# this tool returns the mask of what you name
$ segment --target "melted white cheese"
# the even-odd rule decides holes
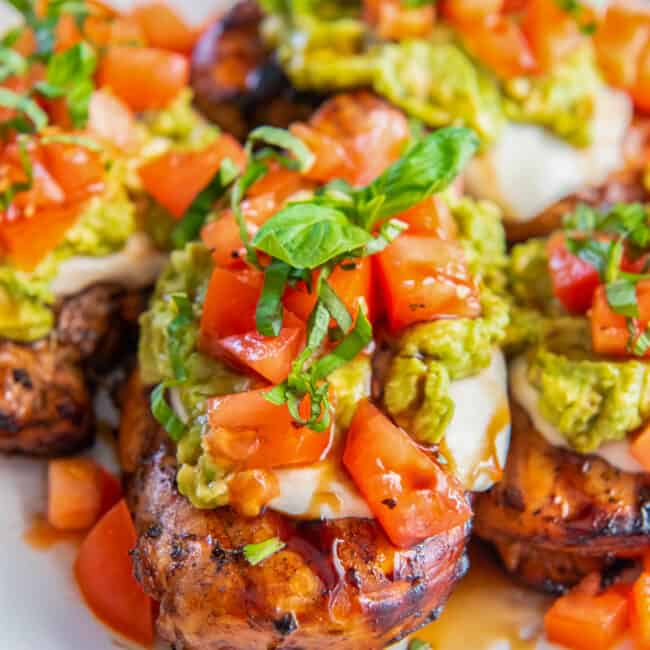
[[[506,126],[500,138],[487,152],[471,161],[464,174],[467,190],[476,197],[492,200],[502,207],[507,220],[521,222],[531,220],[558,201],[587,186],[602,184],[610,173],[624,166],[623,141],[632,116],[632,107],[629,99],[624,93],[604,88],[597,97],[594,130],[594,142],[589,148],[577,149],[540,126],[511,123]]]
[[[506,461],[510,437],[510,421],[507,391],[507,371],[503,353],[499,350],[495,350],[489,367],[474,376],[453,382],[450,387],[450,394],[455,404],[454,415],[445,433],[445,455],[449,456],[456,474],[468,491],[483,491],[489,489],[500,475]]]
[[[147,235],[143,233],[135,233],[129,238],[121,251],[102,257],[79,256],[70,258],[61,263],[58,273],[51,286],[53,293],[57,296],[69,296],[80,292],[92,285],[102,283],[115,283],[129,289],[139,289],[152,284],[160,273],[167,259],[166,255],[157,250]]]
[[[528,414],[536,430],[553,446],[564,448],[569,448],[565,438],[559,430],[543,416],[539,408],[539,391],[529,382],[527,374],[527,363],[524,357],[519,357],[511,364],[510,373],[510,383],[512,394],[519,405],[523,407]],[[635,458],[630,454],[630,443],[626,440],[605,443],[592,454],[599,456],[620,470],[632,473],[641,473],[645,471]]]

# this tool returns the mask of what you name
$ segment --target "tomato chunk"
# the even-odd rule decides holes
[[[557,599],[545,616],[544,622],[546,633],[550,641],[578,650],[609,650],[621,636],[627,624],[628,602],[627,597],[615,588],[598,595],[591,595],[575,591]]]
[[[147,44],[152,47],[179,52],[185,54],[189,54],[193,47],[197,35],[166,2],[152,2],[136,7],[133,14],[145,37]]]
[[[247,469],[264,469],[289,465],[314,463],[321,459],[329,446],[331,431],[317,433],[306,427],[297,427],[286,405],[275,405],[265,399],[263,394],[270,389],[266,388],[222,397],[211,398],[207,403],[209,431],[205,439],[211,454],[216,458],[225,458]]]
[[[379,279],[383,291],[384,305],[391,330],[395,332],[414,323],[444,318],[464,317],[473,318],[479,315],[481,310],[478,291],[467,266],[462,249],[457,243],[444,241],[430,237],[402,235],[376,257]]]
[[[229,157],[241,170],[245,164],[245,155],[241,146],[229,134],[221,134],[217,140],[203,150],[184,152],[172,150],[140,166],[139,174],[145,188],[152,196],[176,218],[181,218],[198,194],[207,186],[219,169],[223,160]]]
[[[365,399],[359,404],[348,431],[343,460],[344,464],[392,543],[399,547],[406,548],[465,523],[471,516],[471,509],[458,482],[417,446],[406,432],[396,426],[374,406]]]
[[[153,642],[153,613],[152,600],[146,595],[133,575],[132,563],[129,553],[135,546],[137,538],[135,529],[125,501],[121,499],[96,525],[81,544],[75,563],[75,575],[85,599],[91,609],[101,620],[126,637],[145,646],[150,646]]]
[[[291,127],[292,133],[303,140],[316,156],[315,163],[305,176],[310,179],[325,182],[338,178],[344,179],[354,185],[366,185],[400,157],[410,136],[408,122],[404,114],[366,91],[339,95],[323,104],[310,120],[309,125],[297,124]]]
[[[493,70],[497,76],[508,79],[514,77],[533,73],[537,65],[533,54],[520,26],[508,16],[495,15],[482,20],[461,21],[455,24],[462,35],[464,41],[472,54],[485,65]]]
[[[628,355],[631,335],[628,329],[626,317],[613,311],[608,303],[604,286],[600,286],[595,292],[592,309],[590,314],[591,322],[593,348],[598,354],[624,356]],[[644,332],[650,322],[650,281],[646,280],[638,283],[636,291],[639,313],[639,318],[635,322],[635,328],[638,334]],[[650,356],[650,349],[644,356]]]
[[[107,87],[134,111],[140,111],[165,108],[189,82],[189,65],[186,56],[154,48],[138,48],[122,46],[110,46],[99,66],[98,75],[99,85]]]
[[[634,583],[631,599],[632,613],[632,630],[635,643],[634,647],[640,650],[648,650],[650,647],[650,574],[647,569],[647,563],[646,568]]]
[[[536,61],[541,71],[549,71],[583,43],[584,37],[576,18],[563,10],[555,0],[528,0],[526,13],[523,20],[522,27]]]
[[[333,290],[343,302],[352,316],[356,315],[361,300],[366,306],[370,314],[373,314],[372,279],[372,266],[370,258],[363,258],[352,261],[347,261],[336,267],[329,276],[328,282]],[[315,272],[312,282],[312,291],[310,292],[304,283],[300,283],[293,287],[288,287],[283,298],[284,305],[301,319],[307,321],[317,302],[317,296],[314,290],[318,277]]]
[[[566,243],[566,238],[563,233],[559,232],[554,234],[548,239],[547,250],[549,262],[549,270],[555,295],[567,310],[572,313],[584,313],[591,306],[594,293],[601,282],[597,269],[587,262],[569,252]]]
[[[398,219],[408,224],[408,234],[421,235],[428,235],[445,240],[454,240],[457,236],[457,225],[448,206],[440,196],[432,196],[398,215]]]
[[[201,335],[201,348],[211,350],[214,341],[233,335],[245,334],[256,329],[255,316],[256,308],[263,284],[263,274],[255,270],[247,270],[235,271],[219,268],[214,268],[206,296],[200,325]]]
[[[230,336],[214,341],[210,347],[212,353],[237,367],[244,367],[252,370],[274,384],[280,383],[286,379],[290,371],[292,363],[305,346],[306,330],[305,323],[285,309],[283,317],[283,325],[277,337],[267,337],[260,334],[256,331],[250,331],[243,334]]]

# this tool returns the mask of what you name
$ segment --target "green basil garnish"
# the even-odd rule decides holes
[[[150,397],[150,406],[153,416],[174,441],[179,441],[182,437],[186,430],[184,422],[179,418],[168,404],[165,397],[165,392],[171,384],[164,382],[154,388]]]
[[[259,333],[265,336],[278,336],[282,326],[282,304],[281,300],[287,283],[290,267],[282,261],[274,260],[266,268],[264,274],[264,282],[262,292],[256,308],[256,326]]]

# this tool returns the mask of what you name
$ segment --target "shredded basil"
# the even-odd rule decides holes
[[[273,260],[265,269],[264,276],[264,283],[261,295],[256,308],[256,326],[259,333],[265,336],[278,336],[282,326],[282,304],[281,300],[287,283],[290,267],[282,261]]]
[[[273,537],[259,543],[245,545],[242,550],[243,554],[246,559],[252,566],[256,566],[276,553],[285,548],[286,544],[278,537]]]
[[[173,385],[167,382],[163,382],[154,388],[150,397],[150,406],[153,416],[174,441],[178,442],[186,431],[186,427],[182,420],[177,416],[173,410],[168,404],[165,397],[166,390]]]
[[[192,304],[186,293],[179,292],[171,295],[170,298],[175,307],[177,314],[167,326],[168,342],[170,361],[175,379],[179,381],[185,381],[187,377],[183,356],[183,334],[193,322],[193,311]]]

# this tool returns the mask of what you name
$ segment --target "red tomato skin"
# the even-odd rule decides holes
[[[452,241],[457,238],[458,228],[449,208],[442,198],[436,195],[422,201],[396,217],[408,224],[408,234],[421,235],[427,235],[444,240]]]
[[[137,535],[125,501],[121,500],[98,522],[81,544],[74,566],[75,576],[87,603],[97,617],[118,632],[144,646],[150,646],[153,642],[153,604],[134,577],[129,553],[136,545]]]
[[[229,134],[221,134],[217,140],[202,150],[185,152],[177,151],[170,151],[140,166],[138,172],[146,190],[150,194],[177,219],[181,218],[199,193],[208,185],[219,169],[223,160],[228,157],[242,170],[245,164],[245,155],[241,146]]]
[[[108,87],[135,112],[165,108],[189,83],[189,64],[186,56],[153,48],[137,48],[125,46],[110,46],[107,51],[98,69],[98,85]]]
[[[234,335],[215,341],[210,351],[213,355],[223,359],[230,364],[236,367],[252,370],[273,384],[278,384],[286,379],[290,371],[292,363],[304,348],[306,336],[305,324],[285,309],[282,329],[277,337],[267,337],[260,334],[256,331],[251,331],[238,335]]]
[[[202,349],[210,350],[212,341],[222,339],[230,336],[244,334],[256,329],[255,315],[257,303],[260,295],[263,283],[263,274],[255,270],[247,270],[235,271],[215,267],[212,274],[206,296],[200,325]]]
[[[136,7],[133,13],[134,17],[143,33],[146,41],[149,46],[185,54],[190,54],[196,40],[197,32],[189,27],[177,13],[167,4],[163,2],[152,2]]]
[[[448,474],[411,440],[408,434],[396,426],[367,400],[363,400],[358,406],[348,431],[343,459],[344,464],[392,543],[399,548],[409,548],[428,538],[465,524],[471,517],[471,509],[460,485],[454,477]]]
[[[462,249],[457,243],[444,241],[431,237],[402,235],[375,257],[377,274],[383,297],[383,305],[391,331],[396,332],[415,323],[446,318],[474,318],[480,314],[481,309],[478,290],[467,267]]]
[[[584,313],[591,307],[594,293],[600,283],[599,273],[591,264],[570,253],[567,248],[565,234],[559,231],[549,238],[547,245],[547,250],[549,261],[549,270],[555,296],[569,312],[577,314]]]
[[[630,340],[626,317],[613,311],[608,303],[604,286],[600,286],[595,292],[590,316],[592,332],[592,344],[596,353],[605,355],[622,356],[629,356],[628,347]],[[650,281],[645,280],[638,283],[636,292],[639,311],[639,318],[635,320],[636,330],[639,334],[645,330],[650,322]],[[650,358],[650,349],[643,357]]]
[[[274,405],[264,398],[264,393],[268,392],[269,388],[256,390],[208,399],[207,403],[208,423],[212,433],[217,436],[219,427],[230,431],[240,431],[244,434],[254,433],[254,439],[247,457],[239,460],[243,469],[263,469],[300,464],[312,464],[323,458],[331,442],[331,429],[321,433],[317,433],[306,427],[296,427],[292,417],[286,405]]]

